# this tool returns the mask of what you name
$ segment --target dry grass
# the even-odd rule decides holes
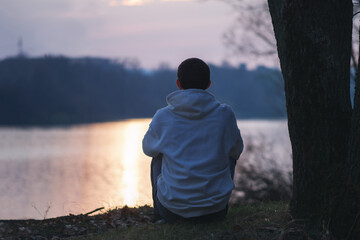
[[[198,223],[186,222],[174,224],[151,224],[139,226],[131,226],[124,228],[114,229],[98,235],[91,236],[87,236],[86,239],[139,239],[217,239],[262,239],[266,240],[275,239],[283,239],[287,230],[285,229],[291,220],[288,210],[288,204],[283,202],[271,202],[267,203],[249,204],[244,205],[236,204],[231,206],[227,218],[223,221],[204,223]]]
[[[323,230],[310,229],[306,222],[292,219],[288,211],[288,202],[275,201],[277,202],[265,202],[253,204],[235,204],[230,206],[228,214],[225,220],[206,223],[202,223],[186,222],[174,224],[164,224],[152,223],[152,208],[148,206],[136,208],[128,208],[128,207],[113,209],[103,213],[90,216],[85,214],[81,215],[72,215],[68,216],[42,220],[16,220],[6,221],[0,220],[0,239],[58,239],[62,238],[77,239],[107,240],[114,239],[187,239],[195,240],[206,239],[213,239],[270,240],[293,240],[302,239],[306,240],[315,239],[332,239],[321,231]]]

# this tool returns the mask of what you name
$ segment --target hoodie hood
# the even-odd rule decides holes
[[[172,93],[167,96],[168,107],[171,111],[180,116],[185,118],[192,119],[200,119],[204,117],[217,108],[220,104],[215,98],[212,94],[205,90],[197,89],[188,89],[186,90],[179,90]]]

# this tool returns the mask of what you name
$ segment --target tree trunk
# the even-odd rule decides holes
[[[346,236],[346,239],[360,239],[360,160],[360,88],[360,84],[359,65],[357,65],[357,75],[355,80],[356,84],[356,88],[354,102],[354,107],[352,115],[350,136],[349,141],[349,148],[346,177],[347,177],[344,188],[345,189],[339,202],[335,208],[330,225],[330,230],[337,236]],[[360,33],[359,35],[359,43],[360,41]]]
[[[289,133],[293,152],[293,198],[290,206],[293,217],[304,219],[326,226],[329,221],[332,208],[340,196],[339,191],[344,183],[346,170],[351,119],[350,84],[350,74],[349,70],[351,49],[352,19],[352,0],[339,1],[335,0],[268,0],[269,7],[272,18],[282,72],[284,78],[287,107]]]
[[[360,78],[359,71],[360,69],[358,64],[358,74],[356,78],[356,87],[352,120],[350,139],[349,151],[348,172],[349,179],[348,182],[349,186],[347,189],[347,194],[343,195],[346,200],[345,205],[340,207],[345,210],[340,211],[342,217],[335,216],[338,220],[342,222],[346,226],[340,228],[338,224],[334,227],[338,230],[349,229],[347,233],[349,237],[348,239],[360,239]],[[350,224],[345,224],[348,222]]]

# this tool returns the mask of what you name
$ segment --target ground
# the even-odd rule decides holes
[[[62,217],[40,220],[0,220],[0,239],[37,239],[41,240],[52,239],[52,240],[65,238],[76,239],[244,239],[258,239],[262,240],[279,239],[283,240],[310,239],[330,239],[322,231],[306,232],[302,226],[300,221],[292,220],[288,210],[288,204],[284,202],[270,202],[266,203],[246,204],[235,204],[230,206],[228,215],[225,220],[207,223],[198,223],[188,222],[173,224],[152,223],[152,208],[148,206],[144,206],[136,208],[123,207],[110,210],[97,214],[99,211],[89,214],[71,215]]]

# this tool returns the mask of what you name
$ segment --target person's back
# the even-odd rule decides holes
[[[219,103],[212,94],[205,90],[210,86],[210,72],[208,66],[200,59],[193,58],[186,60],[179,66],[177,84],[180,90],[172,93],[167,98],[168,106],[157,111],[143,140],[143,147],[144,153],[153,158],[152,165],[152,178],[154,205],[154,211],[167,221],[172,222],[180,219],[209,218],[220,218],[226,215],[228,203],[233,186],[233,177],[235,164],[243,149],[243,145],[240,133],[237,127],[235,116],[229,106]]]

